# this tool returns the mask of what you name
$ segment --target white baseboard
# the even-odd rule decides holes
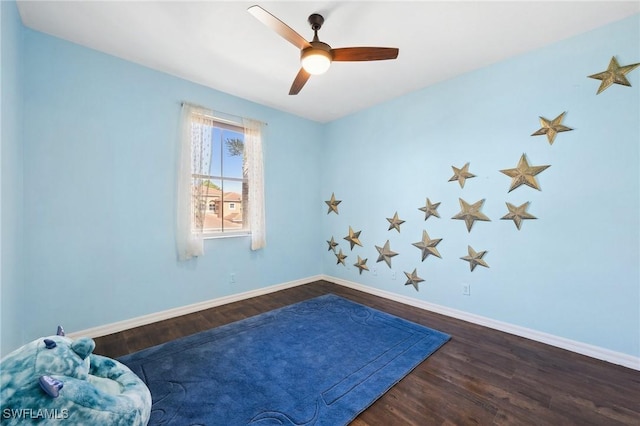
[[[94,338],[123,331],[129,329],[168,319],[231,303],[251,298],[306,284],[323,279],[321,276],[315,276],[297,280],[276,285],[231,295],[192,304],[121,321],[65,334],[72,339],[84,336]]]
[[[568,339],[466,312],[389,292],[346,280],[326,275],[318,275],[293,281],[188,305],[105,325],[66,334],[73,339],[84,336],[95,338],[160,321],[243,300],[314,282],[320,280],[324,280],[353,289],[422,309],[533,340],[601,360],[640,371],[640,358],[588,344]]]
[[[501,331],[553,346],[636,370],[640,370],[640,358],[588,344],[560,337],[554,335],[507,323],[470,313],[396,294],[335,277],[323,275],[322,279],[350,288],[402,303],[422,309]]]

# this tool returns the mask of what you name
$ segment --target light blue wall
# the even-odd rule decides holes
[[[599,82],[585,77],[605,69],[612,54],[623,64],[639,62],[639,16],[419,91],[329,124],[322,125],[221,93],[26,29],[20,25],[14,3],[2,3],[2,353],[62,325],[70,332],[323,273],[407,296],[633,355],[640,356],[639,225],[639,140],[640,69],[628,74],[633,88],[614,86],[596,97]],[[268,248],[251,253],[247,238],[207,241],[205,257],[182,265],[176,261],[173,237],[174,210],[175,144],[180,102],[184,100],[268,122],[265,150]],[[521,187],[507,194],[510,179],[497,170],[514,167],[525,151],[533,165],[551,164],[538,178],[542,191]],[[484,210],[493,222],[478,222],[469,234],[462,222],[449,219],[459,211],[458,196],[472,202],[486,198]],[[567,110],[565,124],[576,130],[560,134],[551,147],[544,137],[528,136],[539,128],[538,115],[552,118]],[[377,275],[338,265],[324,242],[333,235],[352,265],[360,254]],[[518,232],[512,222],[498,219],[506,213],[505,201],[517,204],[531,201],[530,212],[540,219],[526,221]],[[423,228],[434,238],[444,238],[438,247],[443,259],[431,257],[421,263],[419,250],[410,244],[419,241]],[[467,244],[487,252],[490,269],[479,267],[472,273],[460,257],[466,255]],[[388,240],[399,255],[392,259],[395,281],[385,263],[377,263],[376,246]],[[452,165],[459,167],[468,161],[474,177],[462,188],[450,181]],[[427,197],[441,204],[438,217],[424,221],[420,208]],[[416,268],[425,281],[418,292],[406,285],[403,272]],[[361,232],[362,247],[350,249],[344,238],[350,225]],[[333,191],[341,201],[339,215],[327,215],[325,203]],[[396,211],[405,222],[400,233],[389,231],[386,219]],[[462,296],[461,283],[471,284],[472,296]],[[237,283],[229,284],[228,275],[234,272]],[[21,106],[8,111],[6,104]]]
[[[0,31],[1,45],[0,49],[1,75],[0,94],[1,104],[0,108],[1,148],[1,209],[0,242],[1,246],[0,285],[0,318],[1,330],[0,353],[4,353],[18,346],[23,341],[22,326],[24,319],[23,315],[25,303],[23,291],[23,167],[20,123],[22,98],[21,56],[22,44],[22,28],[15,3],[2,1],[0,5]]]
[[[633,87],[615,86],[596,96],[599,81],[586,76],[605,70],[614,54],[622,65],[640,62],[640,14],[614,24],[425,89],[326,125],[322,174],[323,200],[328,200],[333,191],[340,200],[339,215],[325,213],[322,222],[323,241],[334,235],[352,266],[359,254],[377,274],[337,265],[335,256],[324,248],[324,273],[387,291],[636,356],[640,356],[639,221],[640,68],[627,75]],[[510,178],[498,171],[514,167],[524,152],[532,165],[552,165],[537,177],[542,191],[523,186],[509,193]],[[470,202],[486,199],[483,210],[492,222],[477,222],[468,234],[463,221],[450,219],[460,211],[458,197]],[[554,118],[567,110],[563,124],[576,130],[559,134],[551,146],[545,136],[529,136],[540,128],[538,117]],[[518,205],[531,201],[529,212],[539,219],[525,221],[519,232],[512,221],[500,220],[507,212],[505,201]],[[431,256],[421,263],[420,251],[411,244],[420,241],[423,229],[433,238],[443,238],[437,247],[443,259]],[[460,257],[467,255],[467,244],[478,251],[488,250],[485,259],[491,268],[477,267],[473,273]],[[447,180],[453,175],[451,166],[462,167],[467,161],[476,177],[467,181],[464,189]],[[382,246],[388,238],[397,256],[392,259],[392,270],[378,260],[375,245]],[[441,203],[438,211],[441,217],[425,219],[419,208],[425,204],[425,198]],[[424,280],[418,293],[406,280],[403,271],[411,272],[415,267]],[[350,250],[346,237],[349,225],[359,232],[363,246]],[[388,220],[396,211],[404,221],[400,233],[388,229]],[[462,296],[462,283],[470,283],[472,296]]]
[[[25,29],[24,98],[25,132],[24,136],[25,236],[25,285],[30,321],[25,325],[28,338],[50,333],[60,323],[67,331],[80,330],[228,295],[321,274],[321,263],[315,244],[321,237],[317,225],[322,217],[315,207],[320,194],[318,157],[321,149],[319,124],[219,92],[39,33]],[[205,241],[205,256],[191,262],[177,263],[174,239],[175,158],[180,103],[185,100],[230,114],[251,117],[268,123],[265,134],[267,249],[252,253],[248,237]],[[229,278],[231,273],[237,274],[233,285]]]

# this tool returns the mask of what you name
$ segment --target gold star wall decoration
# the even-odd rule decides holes
[[[461,257],[460,259],[464,260],[468,262],[470,266],[470,270],[473,271],[477,265],[489,268],[488,264],[483,260],[483,258],[487,252],[487,251],[476,252],[471,246],[468,246],[468,256]]]
[[[344,239],[350,242],[350,247],[352,251],[355,244],[356,245],[362,246],[361,242],[359,240],[359,236],[361,232],[362,231],[355,232],[353,231],[351,226],[349,226],[349,232],[348,236],[344,237]]]
[[[428,197],[426,200],[426,205],[423,207],[419,208],[419,210],[424,212],[425,214],[425,222],[430,216],[434,216],[440,218],[439,213],[438,215],[437,209],[441,203],[439,202],[435,203],[431,203]]]
[[[419,291],[418,283],[425,281],[417,275],[417,269],[414,269],[412,273],[411,274],[403,271],[407,278],[405,285],[413,285],[416,291]]]
[[[357,261],[354,265],[355,267],[359,269],[359,274],[361,275],[363,270],[369,271],[368,266],[367,268],[366,263],[368,259],[361,259],[360,256],[357,256]]]
[[[500,172],[512,178],[511,185],[508,192],[510,192],[517,188],[523,184],[535,189],[540,190],[540,188],[535,176],[550,167],[550,165],[538,166],[531,166],[529,165],[525,154],[522,155],[516,168],[500,170]]]
[[[530,214],[526,211],[530,203],[531,202],[527,202],[517,207],[510,203],[506,202],[507,207],[509,212],[500,219],[505,220],[513,220],[518,230],[522,229],[521,228],[522,220],[529,219],[537,219],[536,217]]]
[[[329,206],[327,214],[329,214],[332,212],[339,214],[338,210],[338,206],[341,202],[341,200],[336,200],[334,193],[332,193],[331,199],[324,202]]]
[[[395,229],[399,232],[400,232],[400,225],[406,221],[399,219],[397,212],[396,211],[393,217],[394,218],[386,218],[388,222],[389,220],[390,225],[388,229],[388,230]]]
[[[334,237],[332,235],[331,239],[326,241],[327,242],[329,247],[328,250],[329,251],[334,251],[335,253],[335,247],[339,244],[334,241]]]
[[[572,131],[573,129],[568,127],[561,124],[562,119],[563,119],[566,112],[564,112],[553,120],[549,120],[543,117],[539,117],[540,121],[542,127],[530,136],[546,135],[548,140],[549,144],[552,145],[556,136],[558,132]]]
[[[387,240],[383,247],[375,246],[379,254],[379,256],[377,260],[377,262],[383,261],[384,260],[387,265],[391,268],[391,258],[397,255],[399,253],[396,253],[390,250],[390,245],[389,240]]]
[[[467,178],[468,179],[475,177],[476,176],[468,172],[469,165],[468,161],[461,169],[451,166],[455,174],[449,179],[449,182],[454,181],[458,181],[461,188],[463,188]]]
[[[418,248],[422,251],[422,262],[426,259],[427,256],[432,255],[442,258],[436,247],[440,243],[442,239],[430,239],[430,238],[426,230],[423,230],[422,239],[420,242],[412,243],[412,245]]]
[[[347,256],[343,254],[342,250],[340,248],[339,253],[335,253],[336,259],[337,257],[337,263],[335,264],[341,264],[345,266],[346,266],[344,261],[347,257]]]
[[[485,199],[480,200],[475,203],[471,204],[467,203],[464,199],[459,198],[459,202],[462,210],[451,219],[464,220],[469,233],[475,221],[490,221],[490,219],[480,211],[485,201]]]
[[[626,77],[626,74],[638,67],[640,63],[637,63],[624,66],[620,66],[614,55],[611,59],[607,70],[599,73],[588,76],[590,78],[601,80],[601,83],[596,93],[599,94],[614,84],[624,85],[625,86],[632,86]]]

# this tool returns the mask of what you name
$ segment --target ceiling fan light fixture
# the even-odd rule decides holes
[[[309,74],[318,75],[325,73],[330,67],[332,58],[330,52],[319,48],[309,48],[303,50],[301,54],[301,62],[302,66]]]

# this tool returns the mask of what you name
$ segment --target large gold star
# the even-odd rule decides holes
[[[437,209],[440,204],[440,202],[436,203],[431,203],[428,197],[426,200],[426,205],[423,207],[419,208],[419,210],[424,212],[425,214],[425,221],[431,216],[440,217],[437,211]]]
[[[470,270],[473,271],[477,265],[489,268],[488,264],[483,260],[483,258],[487,251],[477,252],[470,246],[468,246],[468,256],[461,257],[460,259],[464,260],[468,262],[470,266]]]
[[[485,199],[480,200],[473,204],[470,204],[463,200],[464,199],[459,198],[459,202],[462,210],[451,219],[465,220],[465,222],[469,233],[473,225],[474,221],[478,220],[483,221],[491,221],[487,216],[480,212],[480,208],[481,209],[485,200]]]
[[[513,220],[518,230],[522,229],[521,228],[522,220],[529,219],[537,219],[536,217],[530,214],[526,211],[530,203],[531,202],[527,202],[517,207],[507,202],[506,203],[509,213],[501,218],[503,220]]]
[[[393,217],[394,218],[385,218],[389,221],[390,225],[388,229],[388,230],[395,229],[399,232],[400,232],[400,225],[406,221],[399,219],[397,212],[396,211]]]
[[[399,253],[396,253],[390,250],[390,244],[388,239],[383,247],[375,246],[375,247],[379,253],[379,258],[378,256],[377,262],[383,261],[384,260],[387,265],[391,268],[391,257],[395,256]]]
[[[525,153],[524,155],[523,153],[516,168],[500,170],[500,172],[512,178],[511,185],[508,193],[524,184],[535,189],[540,190],[538,183],[535,176],[550,167],[550,165],[538,166],[529,166]]]
[[[337,257],[337,263],[335,264],[342,264],[345,266],[346,266],[344,261],[347,257],[347,256],[343,254],[342,250],[340,248],[339,253],[335,253],[336,259]]]
[[[405,272],[403,271],[407,278],[405,285],[413,285],[416,291],[419,291],[418,285],[419,283],[424,281],[424,279],[420,278],[417,274],[417,269],[414,269],[412,273]]]
[[[548,140],[549,144],[552,145],[556,136],[560,132],[570,131],[574,129],[568,127],[561,124],[562,119],[563,119],[566,112],[564,112],[554,119],[550,121],[543,117],[539,117],[540,121],[542,127],[530,136],[545,135],[546,133]]]
[[[601,83],[596,94],[599,94],[614,84],[624,85],[625,86],[632,86],[625,75],[639,66],[640,66],[640,63],[632,64],[621,67],[614,55],[611,59],[607,70],[599,73],[588,76],[590,78],[601,80]]]
[[[350,247],[352,251],[355,244],[356,245],[362,246],[361,242],[359,240],[359,236],[361,232],[362,231],[355,232],[353,231],[351,226],[349,226],[349,232],[348,236],[344,237],[344,239],[350,242]]]
[[[359,269],[359,274],[361,275],[363,270],[369,271],[367,270],[369,270],[367,266],[366,267],[366,263],[368,259],[361,259],[360,256],[357,256],[357,261],[354,265],[355,267]]]
[[[461,169],[451,166],[455,174],[449,179],[449,182],[454,181],[458,181],[461,188],[463,188],[466,180],[467,179],[475,177],[476,176],[468,172],[469,165],[468,161]]]
[[[422,261],[426,260],[426,257],[432,254],[433,255],[442,258],[438,251],[436,247],[441,241],[443,239],[430,239],[426,230],[423,230],[422,239],[420,242],[412,243],[412,245],[418,248],[422,251]]]
[[[329,208],[327,214],[329,214],[333,211],[334,213],[339,214],[338,210],[338,206],[341,202],[341,200],[336,200],[335,197],[334,193],[332,193],[331,199],[324,202],[328,205]]]
[[[327,242],[329,246],[328,251],[334,251],[335,253],[335,247],[339,244],[334,241],[334,237],[332,235],[331,239],[326,241]]]

